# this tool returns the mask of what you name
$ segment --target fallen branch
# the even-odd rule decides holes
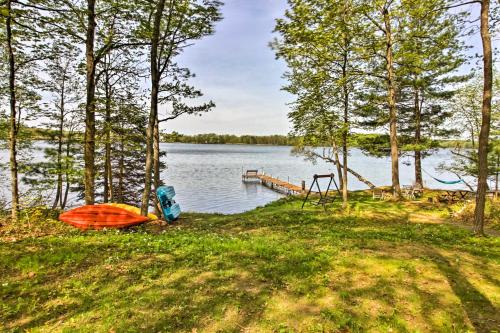
[[[355,171],[347,167],[347,171],[355,177],[360,181],[367,185],[370,189],[375,189],[376,187],[375,185],[361,175]],[[309,151],[305,153],[315,157],[316,157],[328,162],[336,164],[338,163],[341,168],[343,168],[343,166],[340,162],[328,157],[319,154],[312,151]]]

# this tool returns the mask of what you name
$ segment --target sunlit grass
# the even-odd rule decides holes
[[[184,214],[182,220],[174,226],[152,224],[126,231],[82,232],[55,223],[48,235],[15,237],[12,233],[4,234],[0,249],[0,331],[33,331],[40,332],[77,331],[173,331],[177,332],[264,331],[353,331],[422,331],[462,332],[467,330],[484,332],[498,330],[500,301],[500,241],[498,237],[474,238],[468,229],[448,224],[449,211],[446,206],[438,207],[430,203],[388,202],[373,201],[368,195],[356,194],[348,215],[343,213],[338,202],[330,206],[327,213],[310,204],[302,211],[299,199],[285,199],[247,213],[236,215]]]

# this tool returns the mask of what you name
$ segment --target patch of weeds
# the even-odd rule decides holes
[[[336,330],[342,331],[359,332],[363,332],[363,325],[351,314],[346,312],[341,309],[324,309],[320,313],[321,317],[331,322]]]

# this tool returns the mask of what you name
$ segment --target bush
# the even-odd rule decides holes
[[[58,218],[60,211],[51,209],[46,206],[36,206],[23,209],[19,212],[19,218],[17,222],[13,222],[10,218],[10,214],[0,215],[0,236],[7,236],[16,239],[33,236],[33,237],[57,233],[63,230],[67,229],[67,225],[59,221]]]

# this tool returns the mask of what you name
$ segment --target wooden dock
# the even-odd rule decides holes
[[[277,192],[287,195],[295,195],[303,193],[306,191],[305,187],[305,183],[303,180],[301,186],[295,185],[277,178],[260,173],[256,170],[247,170],[247,172],[242,175],[242,182],[258,182],[263,185]]]

